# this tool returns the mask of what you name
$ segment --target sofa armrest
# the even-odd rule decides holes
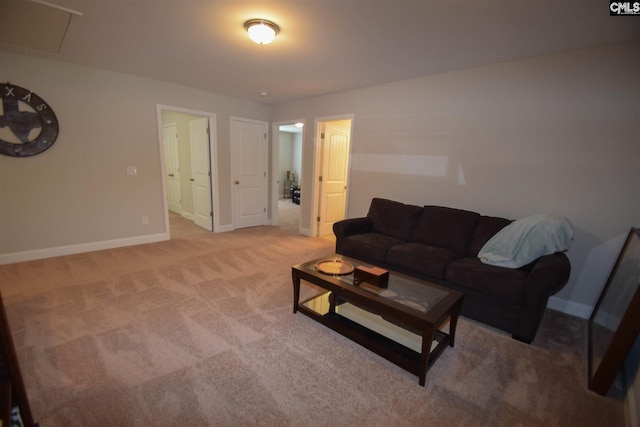
[[[334,223],[333,230],[336,237],[335,251],[337,254],[348,255],[348,245],[347,238],[350,236],[370,232],[372,229],[372,223],[366,216],[361,218],[355,218],[342,220]]]
[[[360,218],[355,218],[342,220],[334,223],[333,227],[333,231],[337,239],[342,239],[347,237],[351,235],[360,234],[364,233],[371,232],[372,228],[372,224],[368,217],[362,217]]]
[[[538,259],[527,277],[527,293],[541,291],[548,296],[558,292],[567,282],[569,278],[571,267],[567,256],[563,253],[558,252],[553,254],[544,256]]]
[[[529,273],[526,282],[526,293],[524,305],[520,313],[518,322],[513,334],[514,338],[530,343],[534,338],[545,311],[549,296],[559,291],[567,282],[569,278],[571,268],[569,260],[565,254],[559,252],[553,254],[544,256],[539,258]]]

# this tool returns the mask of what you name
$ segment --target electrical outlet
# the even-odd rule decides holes
[[[142,224],[147,225],[149,224],[149,220],[148,216],[142,216]]]

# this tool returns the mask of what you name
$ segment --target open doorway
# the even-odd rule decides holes
[[[274,133],[274,146],[272,151],[273,159],[274,180],[272,192],[275,196],[276,202],[272,215],[272,224],[277,225],[286,232],[293,234],[299,234],[301,205],[303,197],[303,185],[302,178],[303,174],[302,159],[304,124],[302,120],[275,123],[273,127]]]
[[[163,177],[163,191],[165,198],[165,227],[170,237],[175,238],[188,234],[214,231],[217,207],[214,196],[217,192],[217,184],[215,163],[216,153],[215,115],[210,113],[158,105],[158,124],[160,131],[160,146]]]
[[[351,138],[353,121],[352,115],[317,119],[316,124],[316,143],[315,174],[314,179],[317,184],[314,189],[313,210],[317,215],[313,224],[313,236],[324,236],[331,235],[333,224],[345,218],[347,207],[347,199],[349,168],[349,159],[351,147]]]

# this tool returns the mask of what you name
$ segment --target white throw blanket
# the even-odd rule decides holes
[[[536,214],[514,221],[495,234],[482,248],[478,254],[478,258],[484,263],[492,265],[510,268],[518,268],[528,264],[541,256],[567,250],[573,237],[573,229],[571,224],[566,218],[554,215],[544,214]]]

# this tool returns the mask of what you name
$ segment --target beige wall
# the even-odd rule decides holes
[[[278,164],[279,168],[277,178],[279,182],[278,196],[283,197],[287,170],[291,173],[293,162],[293,134],[286,132],[279,132],[279,160]]]
[[[54,146],[42,154],[28,158],[0,157],[0,263],[23,258],[25,253],[38,257],[59,254],[60,250],[95,249],[104,246],[143,242],[163,238],[165,231],[157,114],[157,104],[214,113],[217,119],[220,191],[220,224],[231,225],[231,202],[229,128],[229,116],[236,116],[259,120],[269,120],[269,107],[258,103],[205,92],[180,86],[117,73],[0,51],[0,80],[30,89],[42,97],[54,109],[60,124],[60,134]],[[138,176],[126,176],[126,166],[137,166]],[[149,224],[143,226],[141,216],[149,216]]]
[[[575,229],[575,238],[568,253],[573,269],[570,282],[553,300],[554,308],[588,317],[615,257],[616,241],[637,223],[640,201],[640,143],[639,103],[640,99],[640,51],[636,45],[625,45],[575,51],[470,69],[275,105],[272,118],[277,121],[302,116],[310,124],[318,117],[354,113],[354,124],[348,202],[348,217],[365,215],[372,197],[384,197],[409,203],[444,205],[514,219],[536,213],[553,213],[569,217]],[[306,132],[302,179],[312,183],[314,132]],[[302,228],[311,229],[310,203],[302,205]]]
[[[297,182],[298,186],[302,186],[301,174],[302,156],[302,133],[295,133],[291,136],[293,137],[292,146],[292,171],[295,172]]]

